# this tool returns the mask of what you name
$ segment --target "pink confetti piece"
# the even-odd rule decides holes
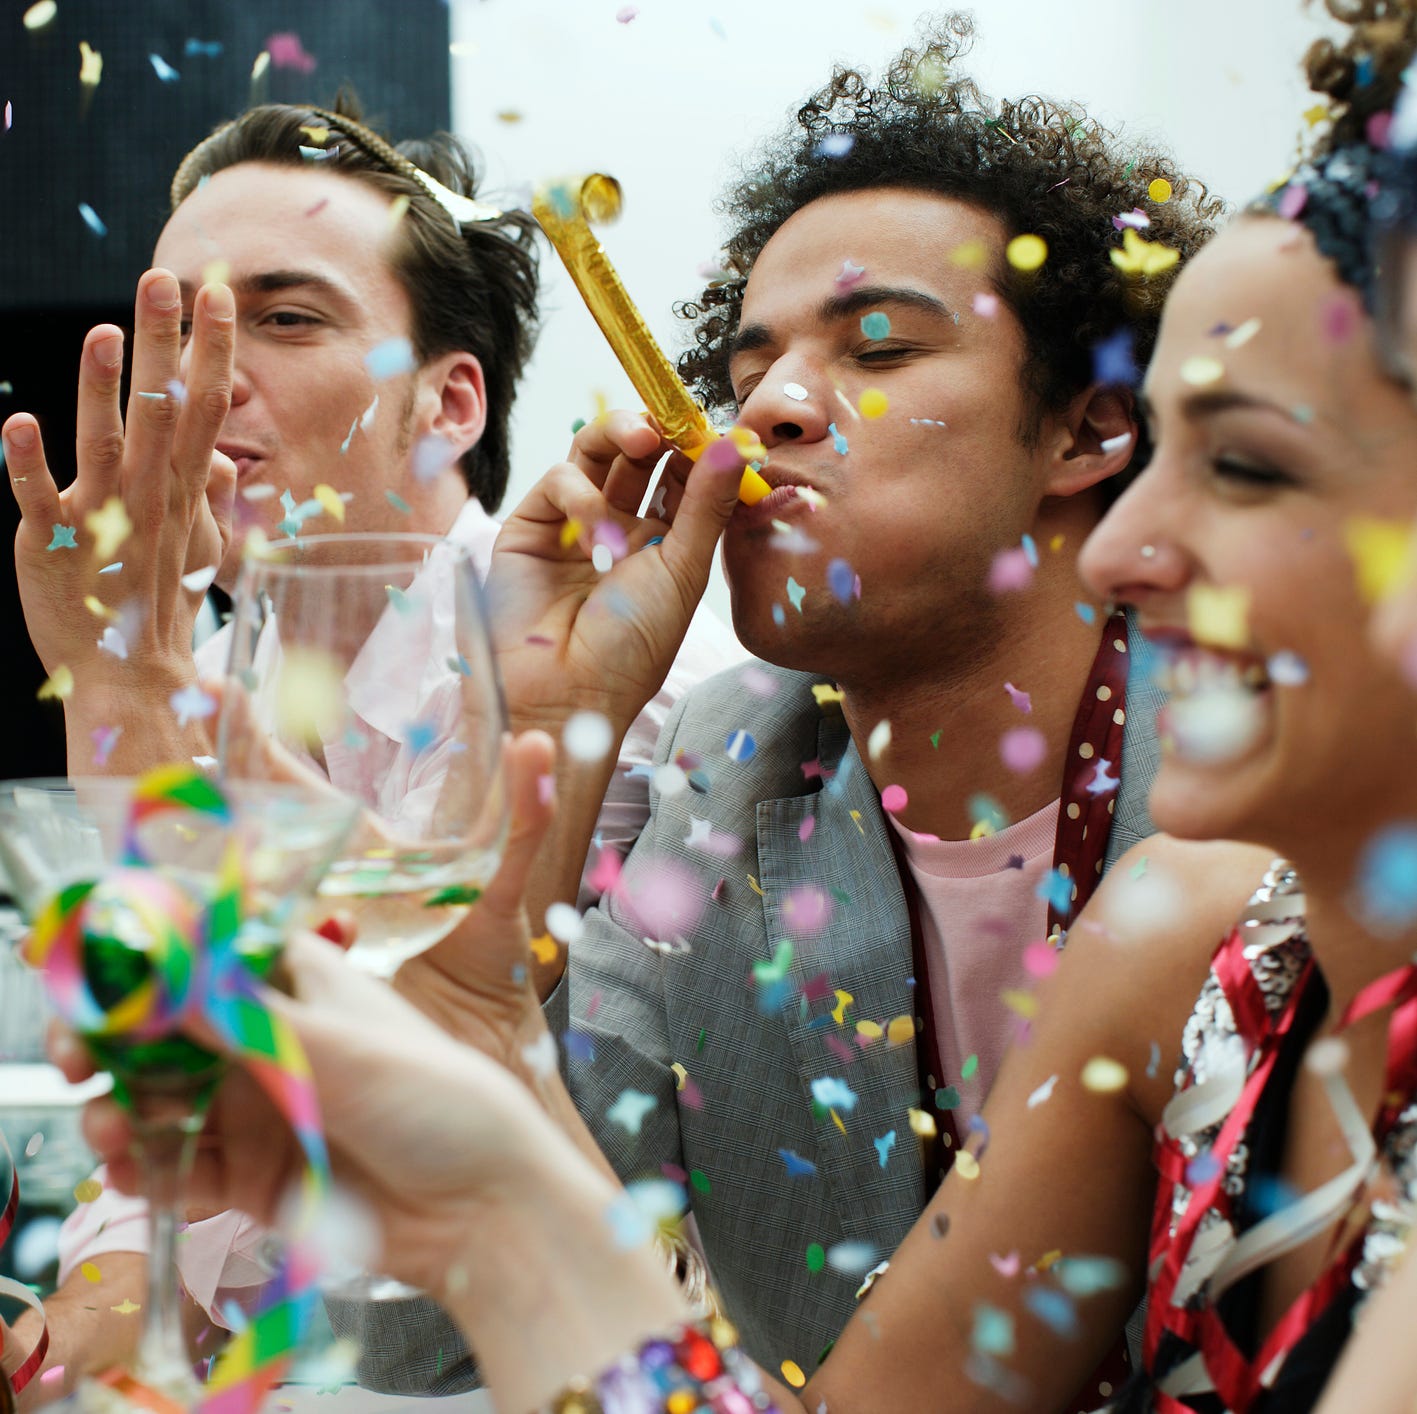
[[[816,827],[816,820],[815,816],[809,816],[803,820],[799,827],[798,834],[799,841],[804,843],[812,837]]]
[[[848,258],[843,263],[842,268],[835,278],[835,284],[839,290],[848,290],[862,279],[866,273],[866,267],[857,265]]]
[[[1282,218],[1292,220],[1298,217],[1308,203],[1308,188],[1302,184],[1295,184],[1286,188],[1280,199],[1277,207],[1278,213]]]
[[[832,899],[826,891],[814,885],[805,885],[790,892],[784,900],[781,911],[783,921],[788,932],[798,938],[820,933],[830,920],[833,909]]]
[[[908,795],[905,789],[897,784],[890,784],[882,791],[881,800],[882,808],[889,813],[898,814],[908,806]]]
[[[615,17],[617,22],[623,25],[627,25],[633,21],[638,15],[639,11],[637,7],[630,5],[622,7],[617,13]]]
[[[13,117],[12,102],[7,100],[4,107],[3,130],[8,132],[12,126]]]
[[[1017,688],[1010,682],[1005,682],[1004,688],[1014,706],[1026,714],[1030,714],[1032,709],[1030,694]]]
[[[1025,550],[1021,546],[998,552],[992,561],[987,583],[989,590],[996,594],[1027,589],[1031,583],[1034,569]]]
[[[1034,942],[1025,948],[1023,958],[1025,969],[1031,977],[1041,978],[1049,976],[1056,970],[1060,957],[1058,950],[1043,942]]]
[[[980,317],[992,319],[996,316],[999,306],[999,298],[995,294],[980,291],[973,296],[972,306],[974,313]]]
[[[1011,729],[1004,734],[1000,741],[1000,757],[1006,768],[1020,774],[1025,774],[1038,768],[1046,758],[1048,747],[1047,738],[1036,729],[1024,727]]]
[[[1326,301],[1321,313],[1321,325],[1325,338],[1336,344],[1346,343],[1352,339],[1358,328],[1359,317],[1355,301],[1344,295],[1337,295]]]

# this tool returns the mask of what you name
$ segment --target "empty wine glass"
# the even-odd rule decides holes
[[[362,807],[358,826],[319,886],[320,897],[353,913],[357,927],[351,960],[383,977],[446,934],[480,894],[500,862],[510,820],[504,773],[505,715],[478,578],[468,549],[439,537],[413,534],[343,534],[299,538],[266,547],[243,564],[233,603],[233,639],[218,728],[218,760],[225,780],[300,780],[350,797]]]

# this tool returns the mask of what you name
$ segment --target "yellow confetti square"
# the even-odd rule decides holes
[[[1407,522],[1355,516],[1344,524],[1344,537],[1346,546],[1355,568],[1360,594],[1366,603],[1374,604],[1412,583],[1417,566],[1412,530]]]
[[[1200,644],[1221,648],[1243,649],[1249,642],[1248,618],[1251,596],[1250,590],[1243,586],[1219,586],[1193,585],[1187,596],[1187,615],[1190,634]]]
[[[98,511],[90,512],[85,516],[84,526],[95,538],[94,553],[98,559],[105,562],[111,560],[119,547],[128,539],[134,528],[120,497],[110,495]]]

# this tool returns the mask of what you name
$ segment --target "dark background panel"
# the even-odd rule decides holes
[[[132,293],[166,215],[169,182],[181,158],[214,127],[255,101],[332,103],[342,82],[354,84],[369,120],[396,139],[446,128],[451,121],[447,7],[443,0],[326,0],[298,5],[272,0],[147,0],[125,5],[106,0],[60,0],[56,19],[39,33],[26,31],[21,20],[31,0],[0,0],[0,110],[11,104],[12,126],[0,134],[0,420],[19,409],[38,415],[60,484],[72,477],[75,375],[83,334],[96,323],[114,322],[130,330]],[[44,674],[23,630],[10,550],[18,517],[8,490],[0,491],[0,778],[64,772],[62,714],[57,705],[34,700]],[[80,40],[103,54],[102,81],[90,95],[79,87]],[[298,63],[270,64],[261,83],[252,86],[252,64],[274,35],[276,57]],[[107,233],[97,237],[79,213],[81,201],[100,215]],[[165,83],[151,60],[153,53],[180,75]]]

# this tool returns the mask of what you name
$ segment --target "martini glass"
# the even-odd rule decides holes
[[[29,923],[66,890],[93,885],[83,902],[82,981],[96,1006],[111,1017],[127,1003],[137,1006],[154,979],[154,951],[161,945],[154,916],[199,934],[201,912],[215,893],[219,870],[234,837],[241,847],[244,915],[234,945],[255,976],[267,976],[278,960],[282,938],[300,915],[354,822],[350,802],[288,783],[239,783],[226,791],[226,816],[176,808],[140,817],[132,813],[134,782],[120,778],[14,780],[0,785],[0,861]],[[153,1030],[79,1026],[96,1061],[113,1073],[115,1097],[132,1111],[135,1155],[149,1208],[150,1244],[142,1335],[130,1376],[186,1406],[201,1395],[185,1348],[175,1256],[181,1197],[206,1108],[223,1070],[222,1059],[172,1028]],[[62,979],[49,975],[50,989],[65,1012]]]

